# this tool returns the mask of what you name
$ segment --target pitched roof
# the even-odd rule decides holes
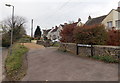
[[[69,25],[75,26],[79,23],[77,22],[75,22]]]
[[[60,24],[60,26],[64,27],[64,25]]]
[[[120,12],[120,8],[119,6],[116,10],[116,11]]]
[[[59,29],[58,28],[56,25],[55,29],[54,29],[50,32],[55,32]]]
[[[99,24],[104,20],[107,15],[103,15],[105,16],[96,17],[98,18],[93,18],[89,20],[84,24],[86,25],[90,25]]]
[[[47,29],[49,30],[44,30],[42,31],[46,34],[52,29]]]
[[[51,29],[49,29],[45,31],[48,33]]]

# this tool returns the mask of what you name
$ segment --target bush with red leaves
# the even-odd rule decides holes
[[[87,44],[89,44],[102,45],[106,44],[107,38],[107,31],[105,30],[105,26],[100,24],[101,25],[97,25],[87,26],[85,25],[81,27],[76,27],[74,31],[74,38],[76,43]]]
[[[107,45],[109,45],[120,46],[120,30],[116,30],[112,29],[113,30],[108,30],[108,36]]]
[[[76,26],[76,25],[74,22],[73,24],[69,24],[65,25],[63,29],[60,34],[62,38],[61,37],[61,42],[70,43],[74,43],[87,44],[102,45],[108,45],[119,46],[120,44],[120,30],[113,30],[115,29],[109,30],[107,31],[105,28],[105,26],[101,24],[89,26],[83,25],[85,26]]]
[[[61,37],[61,42],[70,43],[74,43],[74,41],[73,32],[76,26],[76,24],[72,23],[74,24],[66,24],[60,34],[62,38]]]

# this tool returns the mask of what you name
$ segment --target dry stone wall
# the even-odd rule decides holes
[[[118,46],[111,46],[97,45],[93,45],[93,50],[92,48],[93,56],[111,56],[117,59],[118,59],[118,58],[120,55],[120,47]],[[64,51],[68,51],[74,54],[77,54],[77,44],[73,43],[61,43],[60,47],[59,48],[59,49]],[[79,47],[78,48],[78,55],[83,56],[91,56],[91,47],[83,46]]]

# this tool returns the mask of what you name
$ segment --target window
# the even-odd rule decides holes
[[[110,29],[112,26],[112,21],[108,21],[110,22],[107,22],[107,25]]]
[[[55,40],[56,39],[56,35],[53,35],[52,39]]]
[[[120,20],[116,20],[115,23],[117,28],[120,28]]]

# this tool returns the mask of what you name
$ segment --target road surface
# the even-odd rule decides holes
[[[112,64],[106,63],[91,59],[87,58],[83,58],[75,56],[72,54],[66,52],[62,52],[58,50],[56,49],[58,48],[42,48],[40,47],[36,48],[35,46],[35,49],[33,44],[32,46],[28,46],[30,47],[30,51],[28,53],[28,57],[27,55],[28,61],[28,68],[27,75],[21,80],[26,81],[46,81],[44,80],[53,81],[118,81],[118,65],[116,64]]]

